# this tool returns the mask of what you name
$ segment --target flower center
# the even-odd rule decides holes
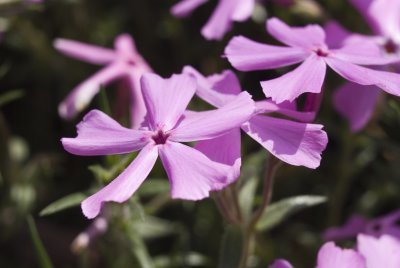
[[[165,133],[161,130],[159,130],[153,134],[151,138],[153,139],[156,144],[165,144],[169,136],[170,135]]]
[[[329,51],[327,49],[321,48],[317,48],[313,50],[318,56],[323,57],[327,57],[329,55]]]
[[[398,47],[396,43],[392,40],[388,40],[384,45],[384,48],[388,54],[392,54],[397,52],[398,51]]]

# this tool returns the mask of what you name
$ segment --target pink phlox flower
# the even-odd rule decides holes
[[[222,39],[226,32],[230,30],[234,21],[238,21],[239,22],[247,20],[252,14],[256,0],[218,0],[218,3],[215,9],[210,18],[206,24],[202,29],[201,32],[204,37],[209,40],[218,40]],[[207,2],[209,0],[182,0],[173,6],[171,10],[172,14],[178,17],[184,17],[189,15],[195,9],[201,5]]]
[[[332,242],[325,243],[320,249],[318,255],[316,268],[396,268],[400,267],[400,241],[397,239],[389,235],[383,235],[378,238],[371,236],[360,234],[357,238],[357,244],[356,249],[342,249],[338,247]],[[268,268],[293,268],[291,264],[282,259],[277,261]]]
[[[94,110],[88,113],[77,127],[78,136],[74,138],[62,138],[64,149],[73,154],[82,155],[99,155],[122,154],[141,150],[135,160],[115,179],[102,189],[82,202],[82,209],[85,216],[92,219],[98,215],[104,202],[124,202],[135,192],[151,171],[159,155],[170,181],[172,198],[192,200],[199,200],[209,196],[209,191],[220,190],[232,181],[232,167],[211,160],[201,152],[182,143],[216,138],[223,135],[247,121],[254,114],[255,106],[249,94],[244,92],[235,97],[230,102],[216,110],[192,113],[189,118],[185,113],[188,104],[194,95],[196,90],[197,84],[195,79],[188,75],[174,75],[168,79],[164,79],[154,74],[147,73],[141,77],[141,86],[147,113],[146,120],[143,127],[138,129],[131,129],[123,127],[118,123],[100,111]]]
[[[297,122],[285,119],[272,117],[270,113],[278,113],[298,120],[307,121],[314,116],[312,113],[304,113],[296,111],[292,103],[285,102],[278,105],[269,100],[256,101],[256,111],[254,116],[240,127],[233,129],[225,135],[211,140],[202,141],[196,144],[196,148],[204,153],[210,158],[221,163],[227,164],[235,167],[237,171],[236,174],[239,175],[240,163],[240,128],[272,154],[283,161],[296,166],[304,166],[310,168],[317,168],[320,164],[322,151],[325,149],[327,142],[327,135],[322,129],[322,125]],[[205,77],[193,68],[188,66],[184,68],[183,72],[196,77],[199,85],[196,94],[205,101],[216,107],[221,107],[235,98],[241,93],[240,83],[234,73],[230,71],[224,71],[223,73]],[[216,147],[221,148],[222,153],[215,149]]]
[[[400,1],[396,0],[351,0],[351,2],[359,11],[364,17],[370,26],[376,36],[376,41],[383,47],[386,52],[391,53],[400,53]]]
[[[261,81],[264,94],[275,102],[294,101],[297,97],[306,92],[313,93],[320,93],[325,77],[327,65],[344,78],[360,85],[374,85],[393,95],[400,96],[400,74],[367,68],[359,65],[383,65],[394,60],[382,56],[379,48],[375,43],[357,39],[347,42],[341,48],[331,48],[326,41],[325,32],[319,25],[310,25],[303,27],[290,27],[275,17],[267,20],[267,29],[270,34],[281,42],[287,45],[287,47],[261,44],[241,36],[234,37],[226,47],[225,54],[232,65],[240,71],[246,71],[272,69],[302,63],[292,71],[280,77],[267,81]]]
[[[369,220],[357,214],[350,217],[348,221],[342,226],[336,227],[332,227],[326,230],[323,234],[323,238],[326,240],[338,240],[355,238],[359,234],[365,234],[376,237],[379,237],[385,234],[389,235],[396,238],[400,240],[400,226],[397,225],[400,220],[400,210],[398,210],[393,212],[375,219]]]
[[[127,79],[130,85],[131,105],[131,115],[132,127],[136,128],[143,122],[146,111],[140,87],[140,78],[143,73],[152,72],[152,70],[136,49],[133,39],[127,34],[122,34],[115,39],[114,50],[95,46],[71,40],[63,39],[56,39],[54,45],[57,50],[66,55],[92,64],[105,65],[102,69],[81,83],[74,89],[59,106],[59,112],[62,117],[68,119],[73,117],[79,112],[86,108],[94,96],[98,93],[100,88],[118,79]]]

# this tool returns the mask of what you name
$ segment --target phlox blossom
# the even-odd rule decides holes
[[[122,34],[115,39],[114,46],[114,50],[95,46],[71,40],[63,39],[56,39],[54,45],[57,50],[68,56],[93,64],[104,65],[105,67],[78,85],[62,102],[59,106],[59,112],[61,116],[67,119],[74,117],[79,112],[86,108],[92,99],[99,91],[101,87],[107,85],[117,79],[126,78],[129,82],[130,86],[131,104],[131,116],[132,126],[136,128],[141,124],[144,118],[146,111],[140,88],[140,77],[145,73],[152,72],[151,68],[139,53],[136,48],[133,39],[127,34]]]
[[[400,95],[400,74],[366,68],[360,65],[383,65],[394,60],[382,56],[380,49],[372,42],[367,42],[363,39],[353,39],[337,49],[329,45],[330,38],[326,38],[325,32],[321,26],[312,24],[304,27],[290,27],[277,18],[272,18],[267,21],[267,29],[270,34],[288,47],[262,44],[240,36],[234,37],[225,48],[225,54],[232,65],[237,69],[241,71],[272,69],[302,63],[298,67],[280,77],[270,80],[261,82],[264,94],[276,102],[293,101],[303,93],[320,93],[325,77],[327,65],[344,78],[360,85],[374,85],[393,95]]]
[[[82,202],[82,209],[85,216],[92,219],[98,215],[104,202],[112,201],[121,203],[125,201],[134,193],[149,174],[159,155],[171,184],[171,197],[190,200],[198,200],[209,196],[210,191],[219,190],[226,186],[232,181],[233,172],[231,167],[211,160],[201,152],[182,143],[210,139],[223,135],[247,121],[253,114],[255,110],[255,106],[249,94],[244,92],[237,96],[225,105],[215,110],[191,113],[189,117],[185,111],[197,88],[197,81],[187,74],[175,75],[168,79],[163,79],[157,75],[148,73],[143,75],[141,79],[142,92],[147,112],[146,119],[141,128],[137,129],[127,129],[100,111],[94,110],[88,113],[78,127],[78,136],[74,138],[62,138],[62,144],[68,152],[79,155],[99,155],[122,154],[141,150],[135,160],[115,179],[102,189]]]
[[[234,21],[238,21],[239,22],[247,20],[251,15],[253,11],[256,0],[218,0],[218,3],[213,13],[208,21],[201,31],[202,35],[209,40],[217,40],[222,39],[226,32],[230,30]],[[178,17],[183,17],[187,16],[195,9],[209,0],[182,0],[173,6],[171,10],[172,14]]]

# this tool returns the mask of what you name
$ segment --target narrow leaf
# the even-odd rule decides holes
[[[1,95],[0,96],[0,107],[1,107],[13,101],[23,97],[24,95],[25,94],[23,90],[13,90],[11,91],[10,91]]]
[[[242,250],[244,240],[243,235],[241,230],[233,226],[228,226],[224,234],[221,246],[221,250],[219,264],[218,268],[231,268],[239,266]]]
[[[39,234],[36,227],[33,217],[29,215],[27,218],[27,221],[30,234],[36,253],[38,259],[39,265],[39,267],[44,268],[52,268],[53,266],[40,238]]]
[[[274,227],[286,219],[293,214],[307,208],[326,202],[326,197],[320,196],[304,195],[306,196],[298,196],[285,199],[272,204],[265,210],[262,216],[256,226],[257,231],[265,231]]]
[[[86,197],[87,196],[82,193],[75,193],[66,196],[52,203],[45,208],[40,212],[40,216],[45,216],[53,214],[72,207],[78,206]]]

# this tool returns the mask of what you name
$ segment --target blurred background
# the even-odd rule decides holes
[[[170,8],[177,0],[46,0],[41,2],[9,0],[0,2],[0,240],[0,267],[47,267],[39,264],[27,219],[33,219],[43,244],[54,267],[144,267],[150,261],[149,267],[217,267],[225,224],[212,199],[194,203],[170,200],[168,196],[168,183],[161,165],[154,169],[146,186],[125,205],[107,207],[106,216],[108,228],[88,245],[82,240],[75,240],[80,233],[90,227],[91,222],[84,217],[78,205],[83,195],[87,195],[102,181],[110,180],[114,173],[109,169],[127,158],[74,157],[64,151],[60,142],[60,137],[72,137],[76,135],[75,126],[89,109],[71,121],[64,121],[58,115],[57,106],[73,88],[100,68],[61,55],[52,46],[55,38],[61,37],[112,48],[114,38],[120,33],[130,33],[135,40],[138,50],[157,73],[165,77],[178,72],[186,65],[191,65],[205,74],[211,74],[231,67],[221,55],[228,41],[235,35],[243,35],[261,42],[276,43],[265,31],[265,19],[274,15],[293,25],[303,25],[309,23],[323,23],[329,19],[335,19],[353,32],[370,33],[367,25],[347,0],[295,1],[260,1],[251,20],[238,24],[219,42],[205,40],[200,34],[200,30],[216,5],[216,0],[199,7],[189,18],[179,19],[170,15]],[[316,253],[322,242],[320,233],[328,227],[341,224],[355,212],[372,218],[398,209],[400,202],[400,106],[398,99],[385,96],[367,127],[358,133],[351,133],[346,122],[332,108],[330,93],[345,81],[332,72],[328,72],[328,78],[324,88],[325,94],[317,122],[323,124],[329,136],[329,145],[323,156],[321,167],[315,170],[285,165],[277,174],[273,202],[290,196],[310,194],[328,196],[328,202],[293,215],[278,226],[257,235],[256,257],[252,259],[253,267],[264,267],[277,257],[290,259],[296,267],[313,267]],[[243,136],[244,176],[262,178],[266,153],[253,141]],[[242,86],[258,99],[263,97],[259,81],[275,77],[289,69],[238,73]],[[101,98],[107,96],[113,113],[117,108],[115,102],[119,84],[115,83],[94,99],[90,108],[102,107]],[[62,206],[71,208],[43,216],[39,213],[48,205],[66,196],[70,196]]]

